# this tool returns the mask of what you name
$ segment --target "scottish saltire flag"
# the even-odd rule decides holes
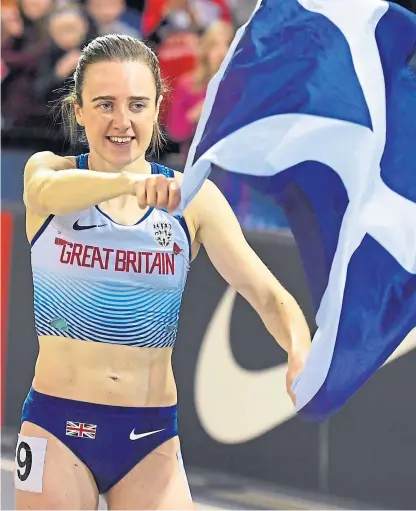
[[[202,115],[187,161],[182,189],[182,209],[190,201],[208,175],[212,164],[243,175],[257,188],[270,195],[283,207],[298,245],[316,310],[317,330],[305,368],[294,384],[298,412],[311,420],[322,420],[341,407],[376,371],[416,325],[416,16],[397,5],[379,0],[264,0],[259,2],[249,22],[239,30],[221,69],[210,83]]]

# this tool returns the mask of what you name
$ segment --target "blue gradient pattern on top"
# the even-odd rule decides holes
[[[36,328],[39,335],[54,335],[110,343],[120,343],[133,346],[150,347],[173,347],[175,340],[182,294],[182,288],[170,291],[165,288],[138,286],[115,282],[96,281],[58,275],[41,271],[34,271],[35,307]]]

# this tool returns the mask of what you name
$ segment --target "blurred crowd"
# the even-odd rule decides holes
[[[235,28],[240,26],[247,20],[256,4],[256,0],[2,0],[1,24],[2,138],[6,143],[36,143],[44,140],[48,142],[61,135],[59,126],[48,114],[74,71],[82,47],[96,36],[115,32],[128,34],[142,39],[152,45],[159,57],[162,72],[172,92],[165,102],[162,120],[169,139],[168,152],[176,154],[179,161],[183,161],[199,118],[208,82],[218,69],[234,36]],[[399,0],[406,8],[416,9],[416,0]]]
[[[11,0],[2,0],[1,33],[2,126],[3,140],[10,143],[25,141],[37,143],[50,142],[54,138],[61,141],[60,120],[53,117],[53,107],[75,69],[82,47],[96,36],[111,33],[123,33],[143,39],[151,45],[159,56],[162,73],[171,91],[162,114],[169,143],[168,151],[176,155],[176,159],[183,162],[198,121],[208,82],[218,69],[234,36],[235,28],[247,20],[257,0]]]
[[[246,23],[258,0],[2,0],[1,24],[2,136],[3,149],[26,151],[50,150],[62,154],[85,152],[85,146],[71,147],[63,131],[58,108],[53,108],[63,94],[74,71],[82,47],[96,36],[111,33],[123,33],[140,38],[152,46],[159,58],[162,74],[170,89],[161,114],[168,145],[160,160],[178,170],[182,168],[199,119],[208,83],[218,69],[228,50],[236,29]],[[267,200],[242,182],[237,174],[226,173],[214,168],[211,176],[229,200],[242,225],[248,229],[273,229],[287,226],[284,215],[272,200]],[[16,177],[15,164],[1,170],[5,192],[19,189],[21,179]]]
[[[162,73],[171,91],[164,101],[162,120],[168,140],[167,148],[162,157],[163,161],[179,170],[183,165],[199,119],[208,82],[218,69],[233,39],[236,29],[246,22],[258,0],[2,0],[1,22],[2,140],[3,147],[31,150],[49,150],[64,154],[84,151],[84,146],[70,148],[60,123],[59,110],[52,108],[62,94],[76,67],[81,48],[96,36],[111,33],[123,33],[140,38],[152,46],[158,55]],[[277,206],[239,181],[238,175],[218,172],[216,179],[245,227],[263,229],[287,226],[284,216]],[[416,0],[398,0],[404,6],[416,12]]]

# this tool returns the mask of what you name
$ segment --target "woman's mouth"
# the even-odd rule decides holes
[[[135,137],[125,136],[108,136],[107,139],[114,144],[120,146],[126,146],[130,144],[131,142]]]

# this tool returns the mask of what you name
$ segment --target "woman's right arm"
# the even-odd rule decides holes
[[[60,157],[51,152],[41,152],[33,155],[26,164],[24,176],[24,201],[28,209],[38,215],[46,215],[50,214],[61,215],[75,211],[79,211],[121,195],[134,193],[134,178],[128,172],[114,173],[96,172],[89,170],[76,169],[70,158]]]
[[[24,186],[24,201],[28,210],[39,216],[45,216],[50,214],[62,215],[81,210],[122,195],[136,195],[139,207],[144,208],[148,206],[160,208],[166,207],[169,212],[175,210],[180,203],[180,190],[179,185],[175,179],[169,179],[161,175],[142,175],[129,172],[113,173],[79,169],[74,169],[74,158],[66,158],[58,156],[50,152],[41,152],[34,155],[29,159],[25,167]]]

